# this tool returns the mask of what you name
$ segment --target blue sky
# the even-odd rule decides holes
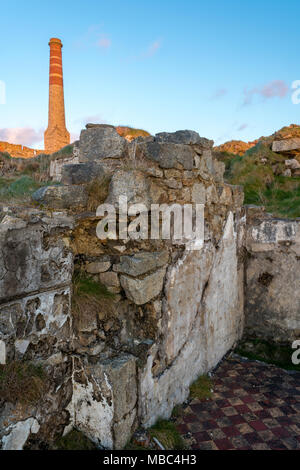
[[[219,143],[232,139],[251,140],[262,135],[268,135],[283,126],[300,121],[300,106],[291,102],[291,83],[300,78],[299,54],[300,44],[300,0],[242,0],[213,1],[189,0],[116,0],[112,1],[90,0],[11,0],[1,4],[0,55],[0,80],[6,83],[6,104],[0,104],[0,139],[42,148],[42,132],[47,126],[49,50],[48,43],[50,37],[59,37],[64,42],[63,57],[67,127],[75,137],[86,122],[105,122],[143,128],[152,133],[182,129],[193,129]]]

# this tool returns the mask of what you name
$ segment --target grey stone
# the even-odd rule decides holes
[[[181,130],[171,133],[163,132],[155,135],[155,141],[160,142],[193,145],[199,145],[205,148],[211,148],[213,145],[213,141],[200,137],[198,133],[194,131],[190,130]]]
[[[277,141],[273,141],[272,147],[272,151],[275,152],[283,153],[288,152],[295,150],[300,150],[300,138],[290,138],[292,139],[288,139]]]
[[[219,194],[220,198],[219,200],[220,204],[229,205],[233,204],[232,203],[232,193],[231,186],[226,184],[225,184],[217,189],[219,189]]]
[[[169,180],[165,180],[164,183],[168,188],[173,189],[181,189],[182,187],[182,182],[175,179],[171,179]]]
[[[216,188],[214,184],[208,186],[206,190],[206,202],[209,204],[217,204],[218,202],[218,196]]]
[[[285,160],[285,165],[289,168],[293,170],[299,169],[300,167],[300,162],[299,164],[298,160],[295,159]]]
[[[137,397],[136,370],[136,358],[130,355],[123,355],[103,362],[100,366],[103,371],[107,376],[113,391],[114,407],[114,417],[115,421],[120,421],[133,409],[136,403]]]
[[[213,163],[212,152],[209,150],[204,150],[201,156],[197,155],[196,154],[195,161],[195,166],[199,169],[199,173],[201,177],[205,180],[207,180],[211,179],[214,175],[214,167]]]
[[[10,227],[12,229],[21,229],[26,227],[27,223],[23,220],[19,218],[8,215],[5,215],[1,222],[1,225],[6,225]]]
[[[117,272],[108,271],[110,272],[106,272],[100,273],[99,279],[100,277],[100,282],[106,286],[115,287],[119,287],[120,285],[120,284]]]
[[[141,143],[137,144],[136,153],[137,155],[141,155],[145,158],[152,160],[158,163],[160,167],[165,169],[176,168],[179,163],[187,170],[191,170],[194,165],[194,159],[195,153],[193,149],[189,146],[181,144],[172,143],[164,142],[156,142],[151,142]]]
[[[43,187],[39,189],[32,195],[32,199],[40,204],[56,209],[68,209],[73,208],[84,207],[87,205],[88,197],[87,189],[83,186],[56,186],[51,186]]]
[[[223,182],[223,178],[225,170],[225,166],[224,162],[219,161],[216,159],[213,160],[214,174],[214,178],[216,182],[221,183]]]
[[[200,183],[195,183],[192,188],[192,202],[194,202],[196,204],[205,204],[206,202],[206,190],[204,184]]]
[[[159,268],[167,264],[169,257],[167,250],[162,252],[156,252],[152,253],[144,252],[139,253],[133,256],[122,256],[120,260],[120,264],[117,266],[118,272],[129,275],[135,277],[142,275]]]
[[[86,267],[86,271],[91,274],[96,274],[105,272],[109,270],[111,266],[111,262],[109,261],[100,261],[98,262],[94,262],[88,263],[88,265]]]
[[[148,276],[143,279],[134,279],[124,275],[121,275],[120,279],[122,287],[125,291],[127,297],[131,300],[137,305],[141,305],[145,304],[151,300],[158,295],[162,290],[163,286],[163,282],[166,270],[167,269],[163,268]]]
[[[126,146],[126,140],[119,135],[114,127],[110,126],[96,125],[98,126],[89,126],[86,130],[82,130],[80,137],[79,152],[79,161],[82,162],[112,158],[120,158],[125,156]]]
[[[133,204],[142,203],[149,207],[151,203],[149,192],[149,184],[146,177],[141,171],[135,170],[126,171],[124,170],[120,170],[114,174],[111,180],[109,190],[109,194],[105,202],[112,204],[118,207],[119,202],[119,198],[126,196],[128,204]]]
[[[239,208],[243,205],[244,201],[244,190],[243,186],[237,185],[230,185],[231,187],[232,192],[233,202],[235,208]]]
[[[78,164],[64,165],[62,169],[62,175],[61,182],[66,185],[71,185],[84,184],[88,183],[97,178],[101,177],[105,175],[105,171],[103,167],[99,163],[91,161],[92,162],[82,163]]]
[[[63,225],[68,223],[66,220],[53,217],[48,224],[47,220],[15,230],[10,230],[10,225],[3,225],[0,235],[1,256],[0,259],[0,300],[4,299],[23,296],[41,289],[47,289],[71,282],[73,266],[73,258],[71,252],[67,248],[64,242],[63,236],[64,230],[68,231],[72,226],[70,220],[67,226]],[[51,236],[51,230],[60,234],[58,238]],[[45,245],[46,238],[48,244]]]

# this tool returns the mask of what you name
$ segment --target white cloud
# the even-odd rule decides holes
[[[275,97],[283,98],[288,94],[289,88],[287,84],[282,80],[274,80],[258,87],[255,87],[249,90],[247,89],[244,90],[244,100],[243,104],[248,105],[252,103],[252,98],[256,95],[260,96],[264,98],[264,100],[271,99]]]
[[[102,35],[100,39],[97,42],[96,46],[102,49],[106,49],[110,48],[111,44],[111,39],[104,35]]]
[[[211,97],[211,100],[216,100],[221,98],[227,94],[228,92],[229,91],[225,88],[220,88],[215,91]]]
[[[43,136],[44,132],[42,128],[37,132],[35,129],[28,127],[25,128],[18,127],[14,128],[4,128],[0,129],[0,140],[14,144],[22,145],[26,146],[31,147],[38,143],[39,143],[43,140]]]

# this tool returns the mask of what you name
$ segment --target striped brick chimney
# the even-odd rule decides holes
[[[44,145],[46,153],[52,153],[69,144],[70,142],[70,135],[66,128],[65,119],[64,93],[63,84],[62,52],[61,50],[63,46],[60,39],[55,38],[51,38],[49,43],[50,49],[50,62],[49,85],[49,102],[48,127],[44,134]]]

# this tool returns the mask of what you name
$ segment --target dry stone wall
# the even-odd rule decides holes
[[[11,402],[4,402],[0,395],[0,437],[3,449],[21,449],[30,441],[34,447],[35,442],[47,442],[63,430],[69,420],[69,415],[64,409],[70,401],[72,394],[71,369],[72,364],[69,357],[72,323],[70,306],[71,292],[71,282],[73,267],[73,257],[64,242],[63,234],[72,229],[72,221],[67,217],[48,217],[38,211],[30,210],[17,216],[5,215],[0,225],[1,266],[0,287],[0,364],[7,365],[20,361],[41,365],[47,373],[46,388],[39,400],[33,403],[26,401],[26,395],[22,401],[15,401],[12,393]]]
[[[3,216],[0,231],[3,261],[0,267],[1,314],[0,319],[0,362],[8,363],[16,359],[32,360],[45,366],[50,376],[47,402],[43,401],[17,419],[14,404],[0,402],[0,429],[3,448],[42,447],[74,427],[84,433],[101,448],[123,448],[137,426],[151,426],[157,419],[170,417],[173,407],[188,398],[190,384],[200,375],[212,369],[242,336],[244,325],[244,289],[246,285],[251,295],[246,294],[246,328],[258,328],[259,324],[252,312],[251,301],[256,296],[251,279],[251,263],[255,263],[262,234],[274,233],[274,254],[283,249],[279,233],[289,234],[288,256],[294,256],[291,266],[295,268],[296,222],[274,231],[271,218],[267,223],[272,228],[262,229],[262,221],[246,213],[243,207],[243,190],[239,187],[229,185],[223,182],[224,165],[213,158],[212,151],[213,142],[192,131],[165,133],[128,142],[117,134],[112,126],[90,125],[82,133],[79,145],[78,163],[63,165],[61,185],[42,188],[33,197],[36,203],[43,205],[43,210]],[[96,206],[102,202],[112,204],[117,212],[119,196],[126,196],[129,204],[144,203],[147,218],[152,204],[204,204],[205,227],[203,244],[196,250],[190,250],[190,246],[172,239],[158,239],[130,237],[124,240],[97,238],[96,229],[100,219],[96,215]],[[96,302],[88,300],[75,309],[76,282],[71,286],[72,271],[91,280],[111,294]],[[284,328],[291,332],[297,323],[296,317]],[[266,301],[260,293],[257,308]],[[276,303],[275,290],[268,302]],[[289,314],[293,318],[293,307],[288,304]],[[91,200],[97,203],[91,211]],[[247,266],[245,271],[244,262],[248,255]],[[74,305],[71,309],[71,291]]]
[[[88,186],[92,179],[110,178],[110,182],[107,193],[101,202],[110,203],[118,210],[119,198],[126,196],[129,204],[143,203],[149,212],[151,204],[181,204],[196,203],[205,205],[205,239],[203,249],[191,251],[173,240],[130,239],[125,240],[99,240],[96,236],[96,229],[99,219],[92,213],[74,217],[77,221],[69,244],[77,262],[74,266],[105,286],[115,297],[108,306],[106,301],[97,311],[88,309],[73,319],[73,396],[68,408],[71,420],[68,430],[73,426],[81,430],[100,446],[122,448],[138,424],[150,426],[160,417],[169,418],[174,406],[187,398],[190,384],[201,374],[213,368],[241,337],[243,326],[243,269],[238,256],[240,249],[238,236],[242,219],[243,192],[241,188],[228,185],[223,182],[224,165],[212,157],[212,142],[191,131],[179,131],[175,133],[161,133],[154,137],[139,138],[130,143],[120,137],[112,126],[90,126],[82,132],[79,144],[79,164],[63,166],[61,186],[45,188],[34,196],[35,200],[58,209],[65,208],[73,211],[72,202],[75,193],[80,196],[82,209],[87,204]],[[97,424],[100,419],[103,424],[100,428]]]

